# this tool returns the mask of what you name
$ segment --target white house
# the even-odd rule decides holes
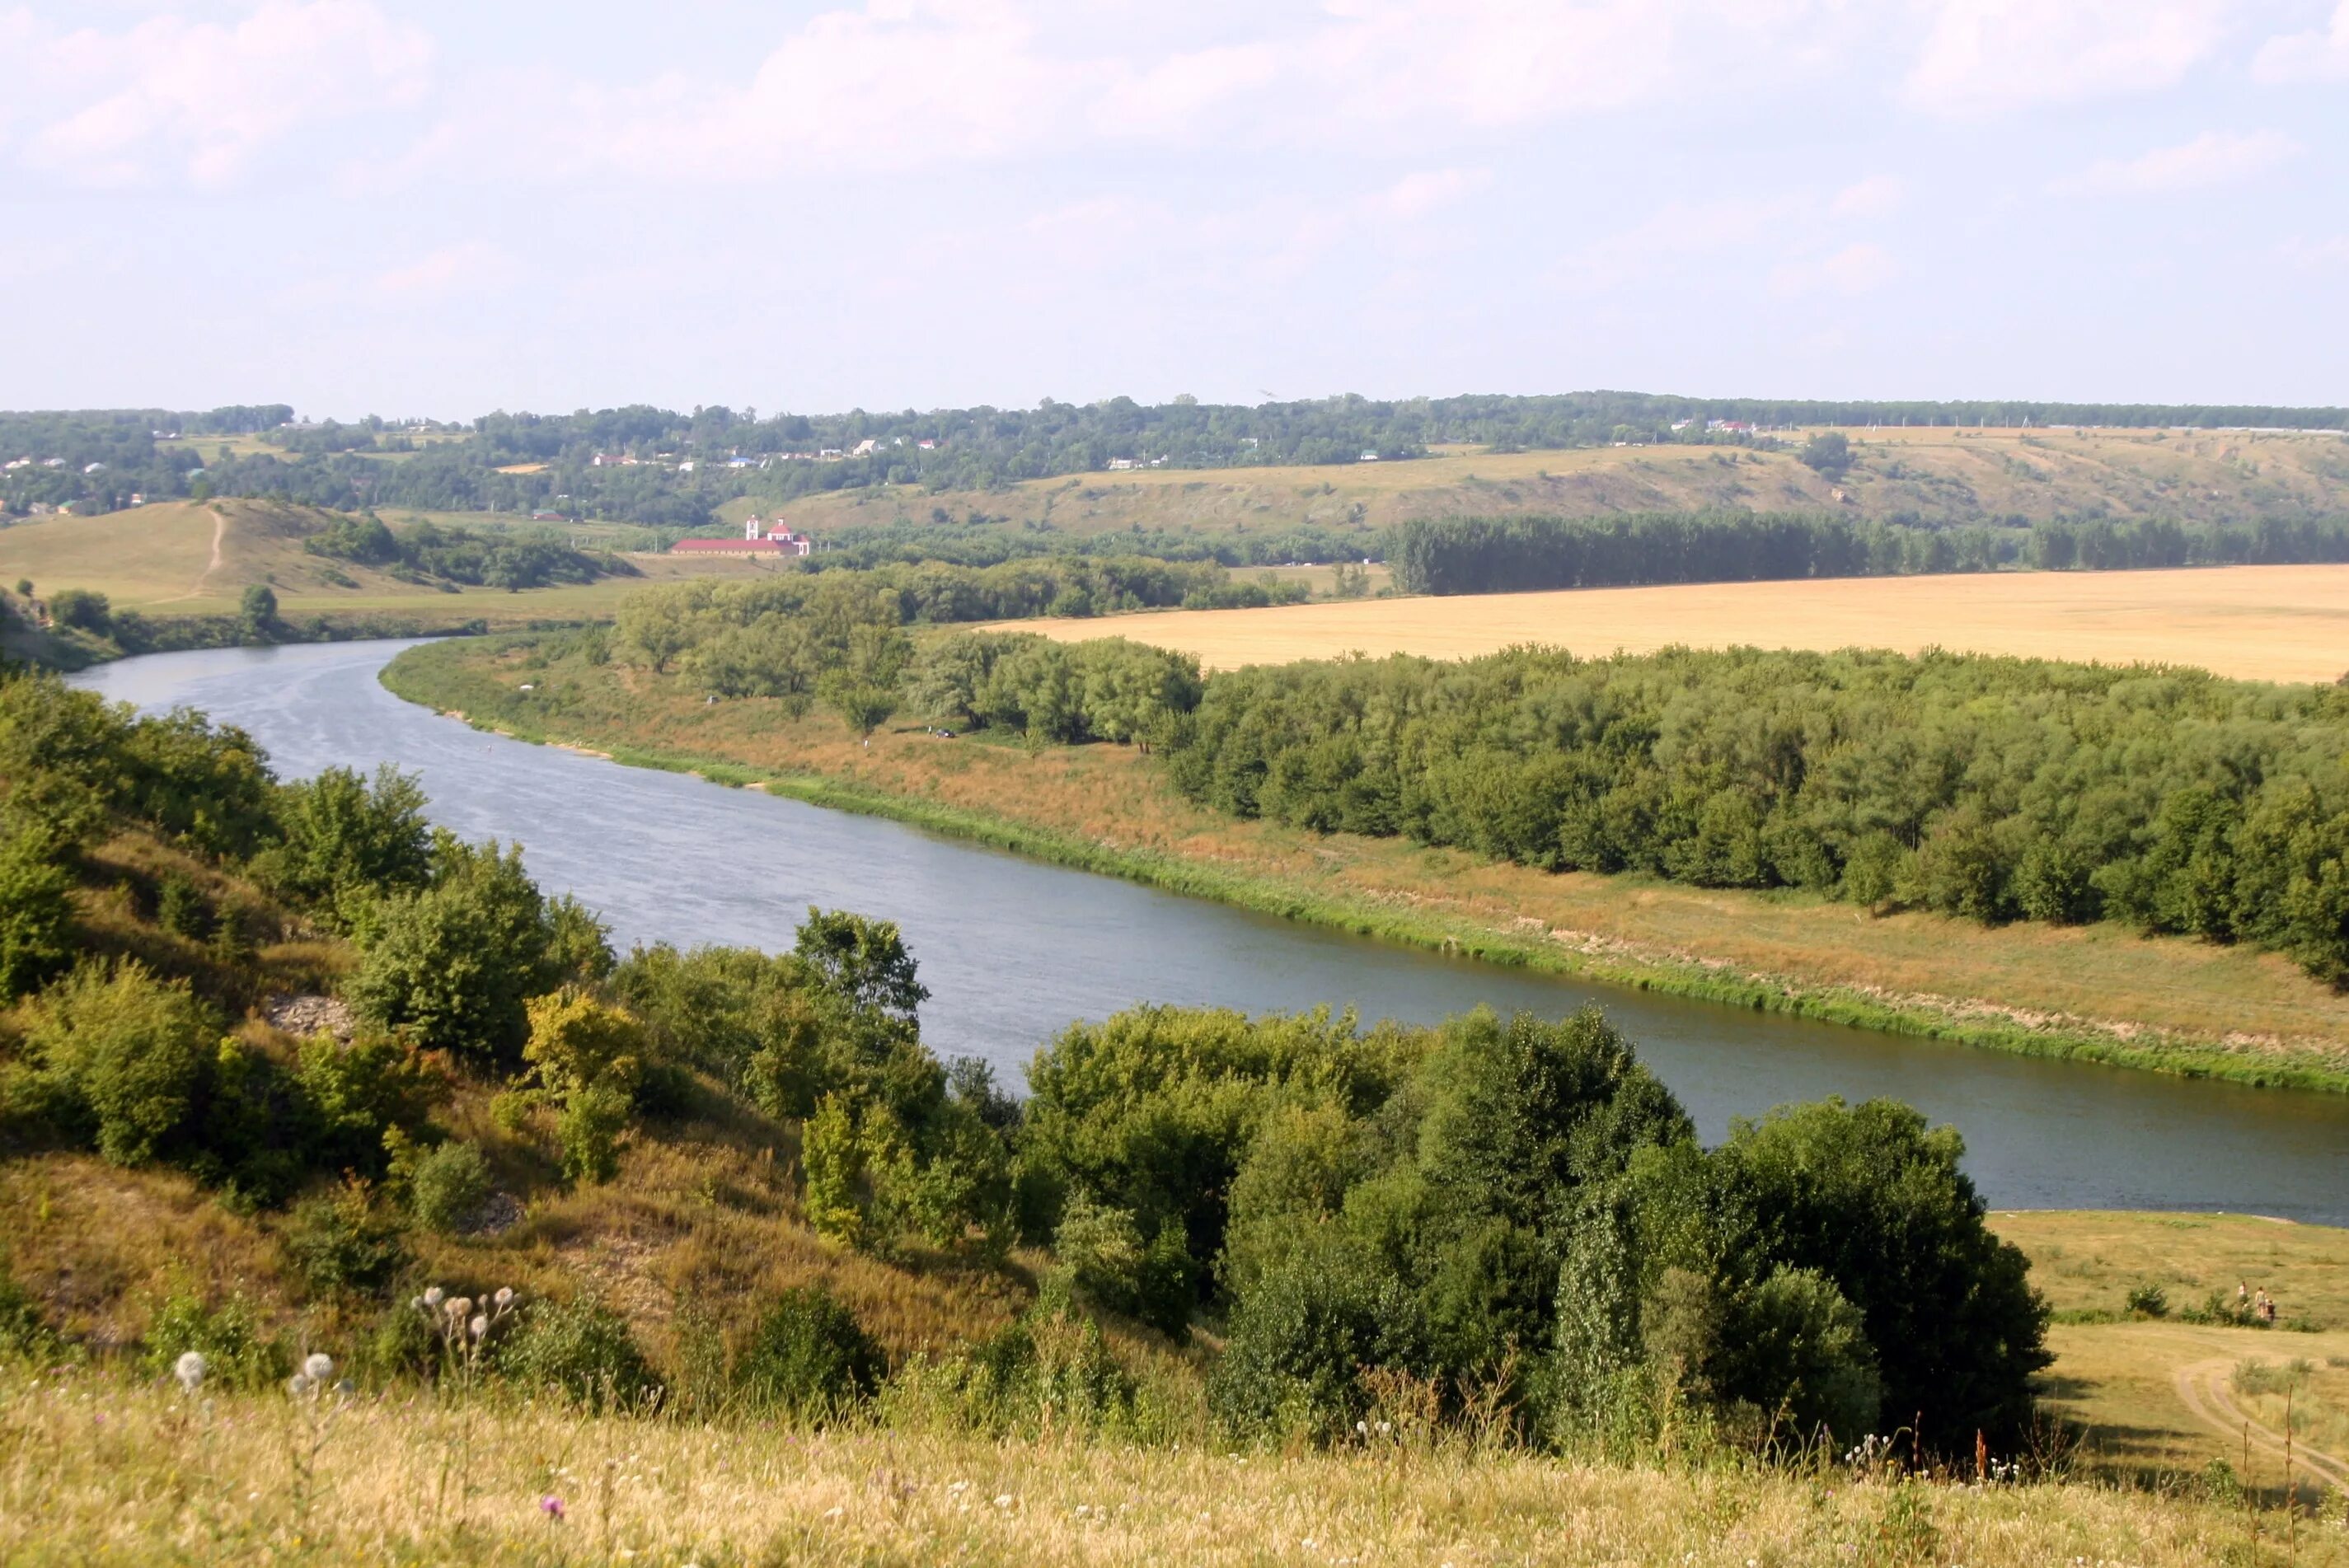
[[[851,455],[860,457],[872,455],[878,450],[878,441],[874,438],[867,438],[859,442],[852,450]]]

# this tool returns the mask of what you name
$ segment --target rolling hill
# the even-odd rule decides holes
[[[988,490],[932,493],[916,485],[843,490],[802,498],[778,509],[743,499],[720,509],[730,523],[758,511],[821,535],[873,523],[938,521],[1055,530],[1078,537],[1136,528],[1272,532],[1308,525],[1371,533],[1413,519],[1479,514],[1599,515],[1618,511],[1702,510],[1833,511],[1868,521],[1970,525],[2103,516],[2203,521],[2328,516],[2349,512],[2349,440],[2336,434],[2137,430],[1888,428],[1847,430],[1855,459],[1848,472],[1833,480],[1798,461],[1795,447],[1640,446],[1513,452],[1451,448],[1422,460],[1344,466],[1219,469],[1149,469],[1029,481]]]

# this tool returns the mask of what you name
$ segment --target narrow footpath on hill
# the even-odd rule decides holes
[[[2285,1436],[2249,1416],[2233,1398],[2230,1383],[2237,1358],[2221,1356],[2196,1362],[2178,1369],[2175,1379],[2177,1390],[2187,1409],[2199,1420],[2232,1439],[2240,1439],[2247,1431],[2251,1448],[2281,1467],[2286,1456]],[[2294,1477],[2305,1474],[2333,1487],[2349,1490],[2349,1460],[2310,1447],[2295,1438],[2290,1448]]]
[[[225,530],[225,515],[217,506],[210,509],[213,526],[208,565],[188,593],[157,603],[178,603],[202,597],[212,576],[219,571],[222,563],[222,550]]]

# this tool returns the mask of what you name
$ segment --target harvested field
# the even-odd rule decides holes
[[[1156,613],[1086,621],[1025,622],[998,629],[1037,630],[1066,641],[1117,634],[1197,654],[1213,669],[1363,653],[1464,658],[1529,642],[1564,646],[1580,654],[1645,653],[1667,646],[1878,647],[1912,653],[1927,648],[2108,663],[2156,662],[2196,665],[2234,677],[2282,681],[2331,681],[2349,668],[2349,565],[2314,565],[2106,573],[2043,573],[1704,584],[1322,603],[1258,610]]]

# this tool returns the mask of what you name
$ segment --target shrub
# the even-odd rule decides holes
[[[14,1276],[0,1272],[0,1356],[30,1360],[55,1357],[63,1347],[62,1341],[36,1302]]]
[[[373,1291],[388,1282],[408,1257],[398,1220],[382,1210],[366,1183],[353,1178],[333,1191],[305,1199],[292,1212],[285,1233],[285,1249],[311,1289],[323,1294]]]
[[[1860,1315],[1832,1282],[1814,1271],[1780,1267],[1753,1288],[1731,1312],[1723,1392],[1748,1400],[1775,1422],[1782,1418],[1798,1441],[1807,1441],[1822,1428],[1847,1443],[1875,1431],[1884,1390],[1875,1355],[1864,1332]]]
[[[0,845],[0,1003],[11,1001],[60,972],[71,958],[69,890],[72,877],[48,853],[43,837],[31,831],[9,832]]]
[[[780,1410],[800,1419],[822,1421],[872,1396],[886,1371],[885,1356],[848,1309],[820,1284],[784,1290],[761,1317],[736,1363],[733,1378],[738,1394],[756,1408]]]
[[[290,1358],[282,1342],[265,1333],[254,1304],[239,1294],[214,1308],[184,1284],[173,1290],[158,1308],[142,1342],[141,1367],[150,1376],[168,1376],[181,1355],[193,1349],[206,1357],[206,1380],[245,1391],[260,1389],[286,1376]]]
[[[157,922],[167,933],[192,941],[202,941],[209,934],[210,917],[200,892],[189,879],[175,873],[165,875],[159,883]]]
[[[2168,1315],[2168,1305],[2166,1291],[2157,1283],[2148,1281],[2137,1284],[2129,1287],[2125,1299],[2125,1309],[2131,1316],[2157,1318]]]
[[[451,1139],[417,1157],[409,1176],[410,1209],[418,1223],[437,1233],[452,1234],[479,1209],[491,1191],[491,1173],[486,1161],[476,1144]]]
[[[633,1337],[625,1316],[613,1308],[589,1296],[561,1304],[541,1303],[527,1311],[518,1331],[497,1348],[497,1367],[504,1375],[533,1388],[547,1390],[596,1409],[642,1408],[657,1400],[663,1388]]]
[[[146,1162],[184,1130],[205,1080],[210,1057],[204,1045],[217,1027],[209,1011],[195,1000],[183,981],[160,982],[133,960],[112,964],[87,961],[39,996],[26,1043],[47,1075],[88,1114],[99,1152],[111,1162],[127,1166]]]
[[[1179,1217],[1169,1217],[1146,1244],[1132,1212],[1100,1205],[1082,1193],[1070,1199],[1054,1241],[1054,1253],[1075,1291],[1102,1308],[1135,1317],[1170,1335],[1179,1335],[1187,1325],[1195,1295],[1192,1264]]]
[[[48,605],[52,624],[61,628],[82,630],[102,637],[111,626],[111,608],[108,597],[104,593],[80,589],[63,589],[50,595]]]
[[[548,904],[523,872],[520,848],[503,851],[495,843],[470,848],[444,832],[433,843],[434,882],[421,892],[397,896],[366,911],[357,932],[363,958],[345,991],[359,1016],[385,1030],[407,1029],[420,1047],[502,1062],[514,1060],[529,1034],[525,1000],[553,989],[563,977],[550,957],[554,936]]]

